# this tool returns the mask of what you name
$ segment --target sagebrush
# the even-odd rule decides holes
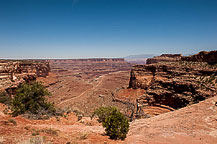
[[[123,140],[125,139],[127,134],[129,130],[129,121],[127,119],[117,108],[113,107],[102,107],[100,108],[95,110],[94,115],[97,115],[99,119],[99,122],[102,122],[103,127],[105,128],[106,134],[107,135],[112,139],[116,139],[115,140],[119,139]]]

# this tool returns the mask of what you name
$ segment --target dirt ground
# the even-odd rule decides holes
[[[3,113],[6,106],[0,105],[0,143],[9,144],[19,143],[23,143],[29,139],[39,137],[43,138],[43,142],[50,142],[56,144],[64,144],[68,142],[75,143],[124,143],[135,144],[139,143],[156,144],[187,144],[185,143],[194,144],[217,144],[217,106],[215,106],[215,102],[217,101],[217,97],[214,97],[193,105],[171,112],[170,112],[146,119],[141,119],[134,121],[130,124],[130,130],[125,141],[115,141],[111,140],[106,136],[104,134],[104,129],[95,119],[91,120],[90,118],[86,117],[79,121],[77,121],[77,117],[72,113],[64,117],[56,118],[52,118],[48,120],[29,120],[24,118],[20,116],[16,117],[12,117]],[[16,121],[15,125],[12,121]]]
[[[147,119],[137,120],[131,123],[129,133],[125,142],[128,143],[136,143],[159,144],[217,144],[217,106],[215,106],[215,102],[217,102],[217,95],[215,97],[208,99],[197,104],[192,105],[178,110],[166,113]]]

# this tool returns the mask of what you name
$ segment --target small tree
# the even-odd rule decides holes
[[[113,107],[102,107],[98,109],[94,112],[98,115],[100,121],[101,121],[104,128],[105,128],[106,134],[107,135],[112,139],[116,139],[115,140],[119,139],[123,140],[125,139],[127,134],[129,130],[129,123],[127,119],[125,117],[117,108]],[[103,113],[104,112],[106,113]]]
[[[11,97],[5,92],[0,92],[0,103],[2,103],[6,105],[10,105],[11,103]]]
[[[96,109],[93,114],[92,117],[96,115],[98,118],[98,122],[101,122],[99,123],[105,122],[106,117],[110,115],[112,111],[113,111],[117,108],[113,107],[101,107],[97,109]]]
[[[24,114],[25,112],[29,112],[33,114],[37,114],[42,111],[48,113],[55,113],[56,109],[55,111],[54,105],[46,101],[45,96],[50,95],[50,94],[44,87],[41,83],[37,82],[33,82],[31,83],[27,83],[21,84],[17,90],[16,89],[16,94],[12,101],[12,115],[15,116],[16,116],[20,114]]]

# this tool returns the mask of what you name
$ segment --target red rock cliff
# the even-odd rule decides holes
[[[19,85],[21,83],[25,81],[32,80],[36,79],[36,77],[46,77],[48,74],[50,70],[50,67],[48,62],[44,61],[31,61],[29,60],[19,61],[1,60],[0,63],[0,90],[2,90],[6,89],[10,87],[15,87]]]
[[[160,56],[156,56],[152,58],[148,58],[146,62],[148,64],[156,63],[161,62],[173,62],[181,60],[182,56],[181,54],[163,54]]]
[[[178,62],[168,62],[162,63],[164,62],[154,64],[146,65],[139,65],[135,66],[131,71],[131,76],[129,84],[129,87],[135,89],[141,88],[146,90],[144,94],[139,99],[141,105],[146,104],[150,105],[161,104],[169,106],[176,109],[183,107],[189,104],[195,103],[199,101],[217,95],[217,66],[213,65],[213,66],[208,64],[204,62],[194,62],[180,61]]]
[[[183,57],[182,58],[183,61],[193,61],[197,62],[195,61],[202,62],[206,62],[210,64],[216,64],[217,62],[217,50],[213,51],[207,52],[206,51],[202,51],[197,54],[191,56]]]

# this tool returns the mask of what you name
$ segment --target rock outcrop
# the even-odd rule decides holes
[[[38,61],[22,60],[24,61],[1,60],[0,63],[0,90],[4,90],[8,88],[15,88],[21,83],[25,81],[35,80],[38,77],[46,77],[48,74],[50,70],[50,67],[48,62],[44,61]]]
[[[206,62],[210,64],[216,64],[217,62],[217,50],[213,51],[207,52],[206,51],[202,51],[197,54],[191,56],[183,57],[182,56],[182,61],[189,61],[202,62]]]
[[[173,62],[181,60],[182,56],[181,54],[161,54],[163,55],[152,57],[154,58],[148,58],[146,62],[147,64],[151,64],[161,62]]]
[[[176,109],[186,106],[190,104],[196,103],[207,98],[217,95],[217,66],[213,65],[210,65],[205,62],[194,62],[180,61],[178,62],[163,62],[154,64],[146,65],[138,65],[133,68],[131,72],[131,76],[129,84],[129,87],[135,89],[141,88],[146,90],[144,94],[138,99],[138,103],[143,106],[148,105],[165,105],[170,107]]]
[[[213,51],[206,52],[208,51],[202,51],[197,54],[189,56],[183,56],[180,54],[163,54],[159,56],[156,56],[152,58],[148,58],[146,62],[146,64],[151,64],[161,62],[171,62],[182,61],[186,61],[203,62],[207,62],[209,64],[216,64],[217,62],[217,50]]]

